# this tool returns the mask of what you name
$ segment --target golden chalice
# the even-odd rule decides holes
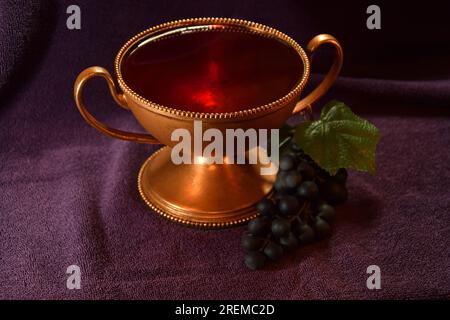
[[[196,18],[165,23],[144,31],[133,37],[120,49],[115,60],[115,68],[118,88],[109,72],[102,67],[94,66],[81,72],[75,82],[74,95],[77,107],[84,118],[89,124],[101,132],[112,137],[141,143],[166,145],[147,159],[140,170],[138,178],[138,188],[143,199],[152,209],[171,220],[189,225],[208,228],[230,226],[244,222],[256,216],[255,204],[272,191],[274,175],[260,175],[259,164],[174,164],[171,160],[171,149],[177,143],[170,138],[173,131],[180,128],[186,129],[194,135],[194,120],[201,120],[204,129],[214,128],[223,132],[227,129],[279,129],[290,116],[309,106],[327,91],[335,80],[341,68],[343,57],[341,46],[333,36],[325,34],[318,35],[310,41],[305,51],[290,37],[272,28],[256,23],[237,19],[219,18]],[[113,98],[119,106],[131,111],[138,121],[149,134],[127,132],[109,127],[95,119],[86,109],[82,99],[82,90],[86,81],[96,75],[106,79]],[[299,97],[309,78],[311,57],[319,46],[327,43],[333,45],[336,50],[336,57],[330,70],[318,87],[299,102]]]

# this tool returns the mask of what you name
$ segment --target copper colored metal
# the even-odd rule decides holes
[[[263,197],[270,193],[275,177],[260,175],[259,165],[223,164],[219,165],[191,164],[174,165],[170,158],[170,149],[176,142],[170,141],[171,134],[175,129],[182,128],[189,130],[193,137],[193,120],[203,121],[203,129],[216,128],[223,132],[228,128],[257,129],[280,128],[290,116],[310,106],[329,89],[339,74],[343,60],[343,54],[341,46],[333,36],[325,34],[318,35],[310,41],[305,52],[293,39],[275,29],[256,23],[237,19],[219,18],[197,18],[176,21],[162,24],[144,31],[129,40],[120,50],[115,60],[115,66],[118,88],[109,72],[101,67],[95,66],[86,69],[79,74],[74,84],[74,98],[80,113],[89,124],[104,134],[115,138],[142,143],[161,143],[167,146],[154,154],[146,161],[139,172],[138,185],[140,193],[145,202],[157,212],[171,220],[189,225],[208,228],[230,226],[244,222],[256,216],[255,204]],[[290,46],[296,51],[304,66],[297,85],[283,97],[266,105],[246,110],[226,113],[206,113],[185,111],[159,105],[140,96],[124,82],[121,72],[121,63],[129,48],[149,37],[181,27],[201,26],[201,28],[215,27],[219,25],[225,27],[276,38]],[[82,90],[86,81],[96,75],[106,79],[112,96],[120,106],[131,111],[138,121],[149,134],[133,133],[111,128],[97,120],[87,111],[82,98]],[[299,102],[300,95],[309,78],[311,56],[321,44],[331,44],[336,50],[336,57],[330,70],[318,87]]]

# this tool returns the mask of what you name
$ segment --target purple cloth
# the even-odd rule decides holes
[[[66,9],[72,1],[58,1],[55,23],[46,43],[41,43],[44,53],[26,73],[27,82],[8,90],[8,99],[0,100],[0,298],[59,299],[222,299],[429,298],[450,297],[450,242],[450,152],[450,71],[443,62],[450,52],[448,37],[443,37],[445,19],[439,19],[446,10],[432,6],[411,11],[413,25],[402,25],[406,8],[382,7],[382,30],[372,31],[365,30],[365,6],[344,6],[350,13],[343,15],[343,7],[320,5],[327,14],[323,19],[317,7],[298,2],[248,1],[211,2],[204,0],[191,5],[183,1],[77,1],[82,11],[82,30],[72,32],[66,28]],[[197,16],[224,16],[245,18],[267,24],[286,32],[304,45],[314,34],[328,32],[343,40],[346,57],[343,75],[329,96],[346,102],[359,114],[371,120],[382,132],[378,155],[378,171],[375,176],[351,172],[348,183],[350,200],[338,209],[338,215],[331,238],[303,248],[258,272],[246,270],[239,239],[246,227],[215,231],[205,231],[186,228],[167,221],[150,210],[138,196],[136,179],[140,164],[160,146],[146,146],[112,139],[100,134],[85,123],[76,109],[72,96],[73,82],[80,71],[91,65],[100,65],[111,70],[115,55],[124,42],[139,31],[164,21]],[[132,115],[115,106],[102,80],[92,80],[85,90],[85,102],[94,114],[112,126],[132,130],[140,130]],[[382,290],[366,289],[366,268],[370,265],[379,265],[382,273]],[[66,268],[74,264],[81,267],[81,290],[68,290]],[[405,41],[393,42],[401,34],[407,34]],[[320,53],[314,60],[322,69]],[[395,24],[395,11],[400,21]],[[424,19],[416,19],[418,11]],[[414,45],[419,52],[409,50]]]
[[[49,26],[54,17],[50,14],[53,12],[51,1],[10,0],[3,0],[0,6],[0,38],[2,41],[0,48],[0,94],[18,84],[17,77],[26,75],[33,67],[33,62],[39,57],[40,53],[38,49],[46,40],[45,36],[49,34]],[[30,53],[34,53],[34,57],[30,57]]]

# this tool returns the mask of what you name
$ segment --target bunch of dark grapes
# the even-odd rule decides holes
[[[347,191],[346,187],[347,173],[346,169],[341,169],[333,176],[321,168],[292,141],[288,150],[280,157],[279,170],[274,186],[275,192],[270,198],[266,198],[259,202],[257,206],[259,216],[248,223],[248,232],[242,237],[242,247],[246,251],[245,262],[247,267],[254,270],[262,268],[268,260],[278,260],[285,253],[301,245],[305,245],[319,239],[327,237],[331,232],[331,223],[335,216],[334,206],[346,201],[347,197]]]

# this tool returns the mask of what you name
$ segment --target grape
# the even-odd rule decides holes
[[[323,219],[317,216],[314,222],[314,228],[318,237],[319,238],[323,238],[329,235],[331,231],[331,228],[329,224]]]
[[[270,230],[270,220],[264,217],[258,217],[256,218],[251,220],[248,224],[248,230],[251,234],[256,235],[266,235]]]
[[[268,199],[269,198],[264,198],[257,204],[256,208],[257,210],[261,215],[269,217],[275,215],[276,213],[276,209],[275,205],[272,200]]]
[[[314,178],[316,174],[316,173],[313,167],[308,163],[304,161],[303,161],[298,165],[297,170],[302,176],[304,181],[312,181]]]
[[[290,223],[287,219],[281,218],[276,218],[272,223],[271,229],[273,234],[278,237],[281,237],[289,233],[291,228],[291,224]]]
[[[286,154],[281,157],[279,165],[281,171],[288,171],[294,169],[295,163],[295,159],[292,155]]]
[[[346,169],[344,168],[340,168],[334,176],[334,178],[335,180],[343,185],[345,185],[347,180],[348,174]]]
[[[302,151],[302,150],[298,144],[296,144],[296,143],[292,141],[290,144],[290,149],[295,152],[297,153],[301,153]]]
[[[317,198],[313,200],[310,202],[311,206],[310,207],[313,211],[318,212],[321,205],[326,204],[325,200],[320,197],[317,197]],[[318,189],[319,187],[319,194],[320,196],[320,191],[321,189],[319,184]]]
[[[295,188],[301,183],[302,179],[301,174],[295,171],[289,171],[284,177],[284,186],[285,186],[290,189],[294,189]]]
[[[319,212],[317,216],[323,219],[328,222],[332,222],[334,220],[335,214],[335,210],[332,206],[325,203],[319,206]]]
[[[323,179],[327,180],[331,178],[332,176],[325,170],[319,167],[317,167],[316,170],[316,175],[321,177]]]
[[[264,253],[269,259],[273,260],[277,260],[282,256],[283,252],[283,248],[277,244],[271,241],[266,245],[264,249]]]
[[[287,195],[285,195],[278,200],[278,207],[280,214],[285,215],[292,215],[297,213],[300,209],[300,204],[297,198],[293,196]]]
[[[249,234],[245,234],[242,238],[241,240],[241,244],[244,250],[249,251],[256,251],[260,249],[264,245],[265,241],[265,239],[257,237],[253,235]]]
[[[281,245],[282,245],[290,249],[295,247],[299,244],[297,239],[293,233],[291,232],[285,236],[281,237],[279,241]]]
[[[313,228],[307,224],[303,224],[294,230],[301,244],[307,244],[313,242],[315,239],[315,233]]]
[[[297,216],[294,220],[292,220],[291,224],[291,228],[294,232],[295,234],[295,230],[297,230],[303,223],[303,222],[300,217]]]
[[[324,183],[321,187],[321,193],[328,203],[335,205],[345,202],[347,200],[348,194],[347,189],[342,185],[340,183],[333,179],[331,179]]]
[[[319,190],[316,183],[312,181],[304,181],[297,189],[297,195],[301,197],[302,198],[312,200],[316,198],[317,198]]]
[[[294,167],[290,170],[295,170],[297,160],[298,156],[295,152],[291,150],[288,150],[284,152],[283,153],[281,156],[282,157],[285,155],[287,155],[291,157],[293,160],[294,158]]]
[[[256,270],[262,268],[264,265],[266,260],[266,256],[262,253],[257,251],[254,251],[247,253],[244,259],[246,264],[249,269]]]
[[[284,182],[284,176],[285,176],[282,171],[281,173],[278,174],[276,180],[274,184],[274,187],[277,192],[281,194],[286,192],[287,190],[287,189]]]
[[[336,214],[333,205],[343,202],[347,199],[348,194],[345,186],[347,179],[347,169],[339,169],[333,176],[321,167],[310,157],[291,139],[280,158],[279,169],[274,185],[274,197],[262,199],[256,206],[257,211],[261,216],[251,220],[248,224],[248,232],[242,237],[241,246],[246,251],[245,262],[247,267],[254,270],[262,268],[268,260],[277,260],[281,258],[283,253],[301,244],[307,244],[330,235],[332,230],[330,224],[334,219]]]

